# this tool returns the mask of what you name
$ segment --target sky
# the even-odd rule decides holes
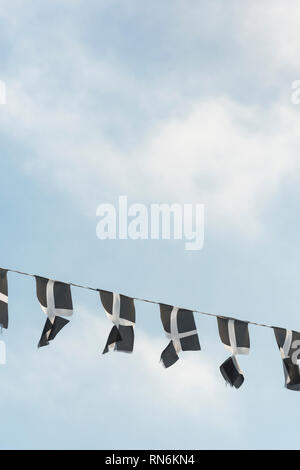
[[[292,103],[292,83],[299,78],[299,2],[257,0],[251,2],[204,0],[166,0],[146,2],[135,0],[43,0],[0,0],[0,79],[6,83],[7,101],[0,108],[1,231],[0,240],[1,266],[189,308],[300,330],[299,250],[300,106]],[[157,306],[136,302],[137,318],[135,352],[131,355],[116,353],[101,355],[111,327],[96,292],[72,288],[74,314],[70,323],[47,348],[36,349],[46,319],[36,298],[34,279],[9,273],[9,328],[0,338],[6,343],[7,363],[1,366],[0,449],[295,449],[299,447],[300,395],[285,389],[280,355],[271,329],[250,326],[251,354],[240,359],[246,382],[238,391],[225,386],[218,367],[228,356],[219,338],[216,319],[195,314],[202,352],[184,352],[175,365],[166,371],[158,361],[167,344]],[[120,195],[127,195],[129,203],[188,203],[205,205],[205,239],[202,251],[186,251],[182,240],[99,240],[96,235],[98,204],[116,204]]]

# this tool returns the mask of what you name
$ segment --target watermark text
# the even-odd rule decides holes
[[[159,204],[155,203],[148,205],[137,203],[129,205],[127,196],[120,196],[118,200],[118,205],[108,204],[100,204],[97,209],[96,214],[100,219],[97,225],[96,231],[97,237],[101,240],[109,239],[114,240],[118,239],[123,240],[131,239],[133,240],[185,240],[185,249],[189,251],[202,249],[204,244],[204,204],[178,204],[180,203],[169,204],[163,203]]]

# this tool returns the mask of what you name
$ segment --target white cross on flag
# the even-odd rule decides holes
[[[109,320],[113,322],[115,326],[112,329],[109,335],[103,354],[107,353],[110,349],[114,349],[116,351],[128,352],[128,353],[133,351],[134,343],[134,337],[135,311],[134,300],[131,298],[118,293],[101,290],[99,290],[101,301]]]
[[[6,330],[8,327],[8,289],[7,274],[7,270],[1,269],[0,270],[0,324],[1,328],[5,328]]]
[[[38,347],[49,345],[49,341],[53,340],[59,332],[69,321],[61,317],[64,316],[71,316],[73,313],[73,306],[72,302],[71,289],[70,285],[60,282],[37,276],[36,277],[36,283],[37,295],[41,308],[48,317],[46,321]]]
[[[220,367],[221,373],[227,383],[236,388],[238,388],[244,383],[244,376],[236,357],[237,354],[248,354],[250,349],[250,341],[248,327],[248,323],[234,319],[223,317],[217,317],[220,338],[226,349],[232,354]]]
[[[168,305],[160,304],[160,309],[161,319],[166,335],[170,340],[170,342],[161,355],[161,361],[166,368],[174,364],[179,358],[178,353],[181,351],[186,351],[201,350],[195,322],[193,312],[189,310],[181,309]]]
[[[300,333],[296,331],[279,328],[274,327],[273,329],[278,347],[279,348],[282,360],[285,379],[285,387],[290,390],[300,391],[300,372],[298,362],[299,351],[300,341]]]

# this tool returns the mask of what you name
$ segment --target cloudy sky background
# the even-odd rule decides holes
[[[175,0],[144,2],[136,0],[49,0],[42,2],[0,0],[0,78],[7,84],[7,105],[0,105],[1,241],[1,266],[179,305],[300,330],[299,252],[300,150],[299,139],[300,107],[291,103],[292,82],[299,78],[299,2],[291,0],[288,7],[283,0],[242,2]],[[180,448],[297,448],[299,444],[300,395],[284,390],[281,359],[271,330],[251,326],[251,355],[240,360],[247,380],[239,392],[226,387],[218,369],[228,355],[219,340],[215,319],[196,317],[202,349],[201,353],[183,353],[177,365],[165,371],[158,362],[166,343],[157,307],[137,302],[136,346],[134,355],[111,354],[100,357],[110,329],[96,293],[73,288],[75,313],[70,323],[49,347],[38,351],[36,347],[45,319],[35,297],[34,280],[10,274],[10,329],[2,335],[7,345],[7,366],[1,366],[0,414],[1,418],[0,449],[65,448],[99,449]],[[183,241],[99,241],[96,236],[96,207],[102,203],[117,203],[119,195],[127,195],[131,203],[205,203],[205,246],[200,252],[185,252]]]

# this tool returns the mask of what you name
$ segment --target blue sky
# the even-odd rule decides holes
[[[299,3],[291,0],[288,10],[283,0],[242,2],[175,0],[143,2],[133,0],[87,1],[0,1],[0,77],[7,85],[7,105],[0,105],[1,241],[1,266],[193,308],[300,330],[299,253],[299,106],[291,104],[291,83],[299,77]],[[299,394],[284,389],[281,359],[271,330],[251,326],[251,353],[240,361],[245,374],[245,385],[238,391],[226,387],[218,369],[228,355],[219,340],[215,319],[196,316],[202,350],[198,353],[184,353],[176,365],[165,371],[158,362],[166,343],[157,307],[137,302],[136,345],[134,355],[111,354],[100,356],[110,328],[96,293],[73,288],[74,312],[71,322],[48,348],[36,350],[45,319],[35,296],[34,279],[9,274],[10,326],[3,336],[7,346],[7,365],[1,366],[0,443],[1,449],[90,449],[297,448],[299,444]],[[127,195],[129,202],[149,204],[158,202],[205,203],[205,243],[202,251],[186,252],[182,241],[100,241],[96,236],[96,207],[102,203],[116,203],[119,195]]]

